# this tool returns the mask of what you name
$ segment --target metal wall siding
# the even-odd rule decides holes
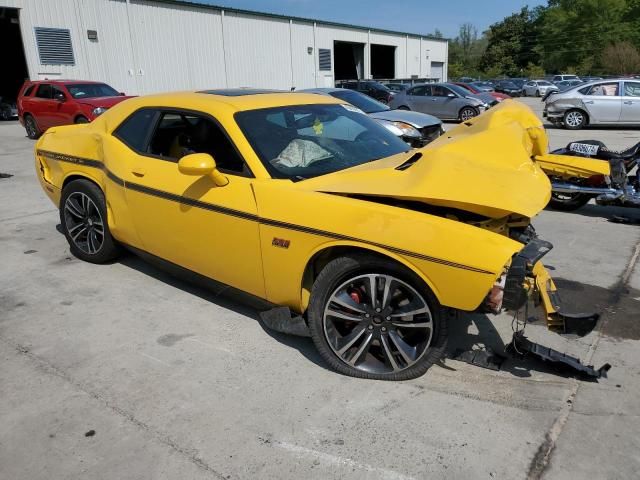
[[[229,82],[230,86],[245,87],[258,87],[282,89],[288,89],[292,86],[291,71],[291,59],[289,21],[273,19],[267,22],[258,17],[252,17],[235,13],[224,15],[224,22],[225,48],[228,60],[227,65]]]
[[[141,94],[175,90],[249,86],[282,89],[333,86],[333,71],[319,71],[318,48],[330,49],[334,56],[334,41],[365,43],[364,76],[370,77],[369,42],[396,46],[396,76],[429,76],[430,62],[443,62],[446,77],[447,43],[424,38],[331,25],[296,19],[275,18],[234,11],[224,11],[190,5],[171,4],[144,0],[115,0],[0,0],[0,6],[20,8],[20,21],[29,72],[32,79],[51,78],[71,78],[105,81],[118,90],[133,94]],[[40,65],[34,27],[69,29],[76,65]],[[97,31],[99,39],[91,41],[87,38],[88,29]]]

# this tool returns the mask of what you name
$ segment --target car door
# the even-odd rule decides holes
[[[640,82],[634,81],[624,81],[623,98],[621,110],[620,123],[627,123],[640,124]]]
[[[407,91],[406,95],[408,106],[413,110],[424,113],[435,115],[435,107],[431,100],[431,86],[427,85],[422,85],[411,88]]]
[[[616,123],[620,121],[622,102],[623,97],[620,94],[620,82],[616,81],[614,82],[605,82],[593,85],[583,99],[583,103],[589,115],[591,123]]]
[[[31,102],[31,112],[34,117],[39,128],[43,131],[45,130],[54,124],[54,105],[52,84],[47,83],[40,83]]]
[[[435,114],[438,118],[445,119],[454,119],[458,118],[458,114],[464,103],[464,101],[454,92],[445,86],[439,85],[432,85],[432,95],[431,99],[435,106]]]
[[[153,109],[143,108],[132,115],[114,131],[110,151],[104,153],[127,163],[122,169],[126,190],[126,199],[140,243],[145,251],[172,263],[261,297],[265,297],[260,248],[257,209],[252,189],[253,176],[224,130],[213,117],[205,113],[161,108]],[[177,167],[180,157],[191,153],[207,153],[213,156],[220,170],[228,179],[228,185],[218,187],[209,176],[192,176],[181,173]]]
[[[52,85],[52,92],[53,102],[50,115],[51,122],[51,126],[73,124],[75,120],[73,115],[76,113],[77,109],[72,97],[64,88]],[[64,97],[64,101],[60,99]]]

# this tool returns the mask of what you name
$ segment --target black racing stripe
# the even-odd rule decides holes
[[[37,152],[38,155],[55,160],[64,162],[69,163],[77,164],[94,168],[104,169],[104,166],[102,162],[96,160],[62,154],[54,152],[39,149]]]
[[[126,187],[132,190],[182,204],[198,208],[248,220],[259,222],[260,218],[256,215],[205,202],[171,193],[135,183],[131,182],[127,182]]]
[[[107,177],[115,183],[122,187],[125,187],[125,181],[117,176],[112,172],[105,168],[104,169],[106,173]]]
[[[261,224],[333,239],[362,243],[391,251],[400,255],[411,257],[434,263],[484,274],[496,274],[494,272],[406,250],[353,237],[304,226],[266,218],[262,218],[256,215],[190,198],[131,182],[126,182],[107,169],[102,162],[96,160],[56,153],[44,150],[38,150],[37,154],[51,159],[100,169],[106,172],[107,177],[119,185],[138,192],[178,203],[243,219],[257,222]]]
[[[468,270],[480,273],[494,274],[494,272],[489,271],[429,256],[379,243],[367,241],[357,238],[321,230],[273,220],[262,218],[258,221],[263,224],[302,232],[335,239],[363,243],[385,249],[399,254],[416,258],[431,262]]]

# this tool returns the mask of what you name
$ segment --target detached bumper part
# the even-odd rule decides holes
[[[551,277],[540,261],[553,247],[551,243],[537,238],[532,240],[517,254],[513,258],[511,266],[508,271],[505,286],[503,307],[513,311],[519,311],[530,298],[543,309],[548,329],[560,334],[572,334],[580,336],[585,336],[595,328],[600,315],[593,313],[569,313],[562,306],[557,289]]]
[[[304,337],[310,337],[310,333],[307,324],[302,316],[293,314],[288,307],[277,307],[266,311],[260,312],[260,318],[266,327],[277,332]]]
[[[556,366],[567,370],[571,370],[583,376],[597,378],[606,378],[611,365],[607,363],[598,369],[596,369],[591,365],[585,365],[577,358],[540,345],[530,341],[520,332],[516,332],[513,336],[512,342],[507,348],[507,352],[521,356],[531,355],[546,362],[550,362]]]

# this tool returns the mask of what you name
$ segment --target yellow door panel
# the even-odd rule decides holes
[[[130,152],[132,160],[126,179],[127,200],[145,251],[176,264],[264,298],[264,285],[261,262],[257,211],[251,186],[251,179],[228,174],[229,182],[225,187],[217,187],[209,176],[199,177],[180,174],[177,162],[143,156]]]

